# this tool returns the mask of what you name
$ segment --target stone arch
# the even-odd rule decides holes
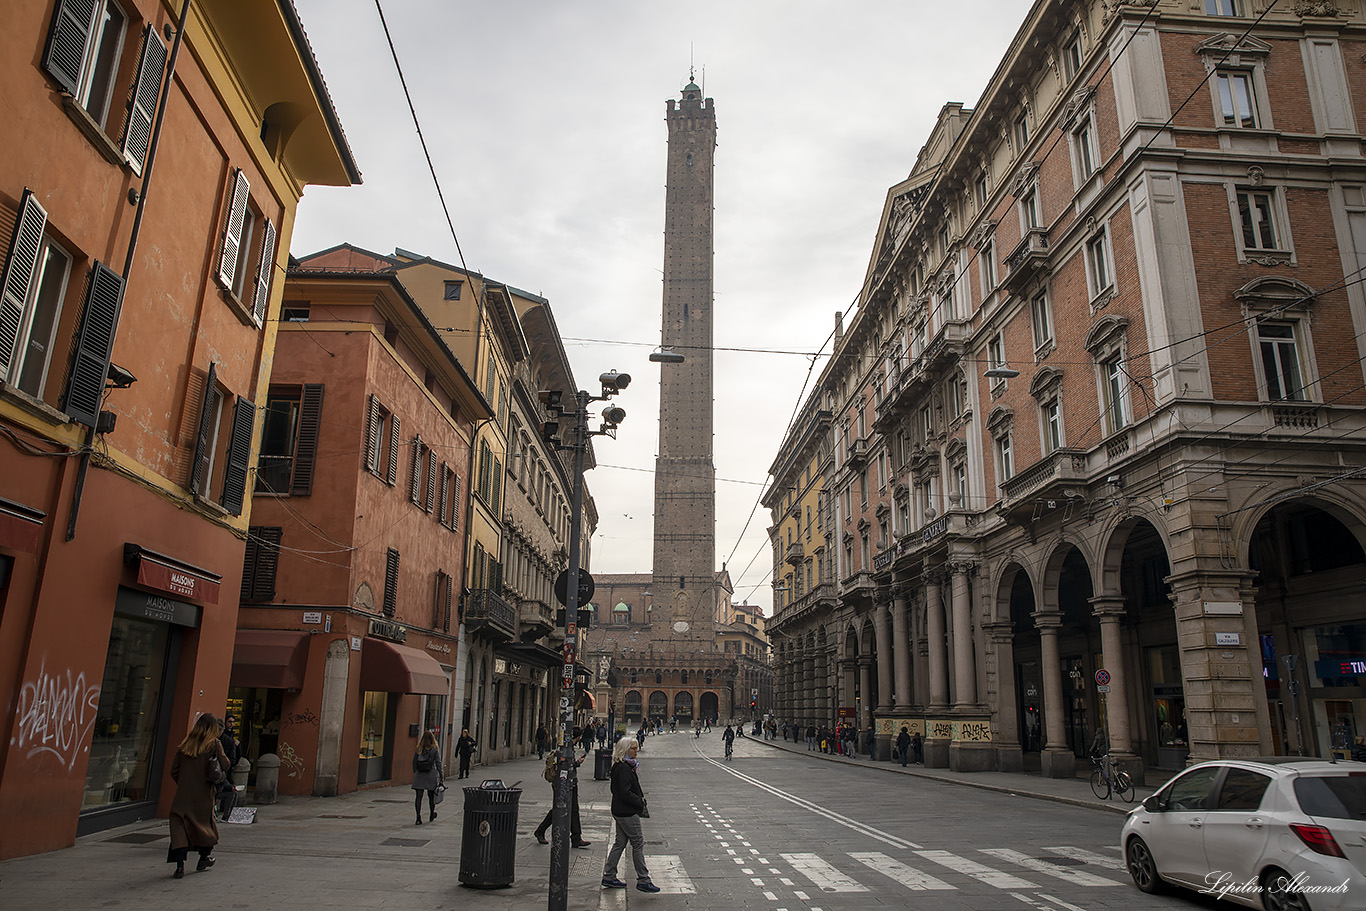
[[[1154,510],[1114,518],[1110,527],[1101,531],[1100,555],[1097,561],[1096,574],[1097,594],[1113,594],[1122,591],[1120,577],[1123,557],[1131,535],[1140,524],[1145,522],[1152,527],[1166,550],[1170,535],[1165,518]]]
[[[1096,587],[1093,573],[1096,562],[1086,542],[1080,536],[1070,532],[1062,532],[1052,543],[1047,550],[1038,581],[1043,594],[1042,605],[1044,610],[1053,610],[1058,608],[1059,583],[1064,569],[1064,565],[1073,551],[1077,552],[1084,563],[1088,576],[1088,581],[1094,592]]]
[[[1037,591],[1037,584],[1028,566],[1028,562],[1021,554],[1010,552],[1000,562],[1000,567],[996,572],[995,595],[990,604],[992,615],[989,619],[1002,620],[1011,620],[1012,591],[1017,582],[1017,576],[1022,573],[1033,591]]]

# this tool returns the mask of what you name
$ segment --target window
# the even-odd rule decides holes
[[[1042,350],[1053,342],[1053,329],[1049,301],[1047,295],[1041,293],[1033,298],[1031,302],[1031,313],[1034,338],[1036,352]],[[993,338],[999,339],[999,335]],[[1005,363],[1003,357],[1001,363]]]
[[[1125,394],[1126,378],[1121,356],[1117,353],[1102,361],[1100,368],[1102,384],[1102,405],[1108,433],[1114,433],[1128,424],[1127,398]]]
[[[20,211],[11,254],[0,282],[0,378],[35,398],[43,398],[50,370],[72,263],[71,256],[45,236],[46,213],[31,192],[26,191]]]
[[[1267,191],[1239,190],[1237,194],[1237,202],[1241,220],[1242,236],[1245,249],[1279,250],[1275,211],[1275,201],[1272,193]]]
[[[320,413],[324,387],[320,385],[308,385],[301,387],[272,388],[267,400],[264,416],[255,492],[296,495],[307,495],[311,493],[320,427]]]
[[[1223,811],[1255,811],[1260,807],[1263,796],[1271,782],[1271,777],[1253,771],[1236,768],[1229,768],[1220,790],[1216,809]]]
[[[308,322],[310,317],[310,304],[307,302],[287,302],[282,308],[280,318],[281,322]]]
[[[411,462],[409,500],[412,504],[422,506],[423,480],[423,474],[426,463],[426,454],[429,450],[418,433],[414,441]]]
[[[1216,74],[1216,87],[1220,98],[1222,122],[1224,125],[1255,129],[1258,125],[1256,99],[1253,76],[1252,72],[1235,70],[1219,70]]]
[[[265,320],[276,250],[276,228],[251,201],[248,178],[240,167],[235,173],[232,192],[222,239],[217,279],[224,289],[230,292],[238,304],[248,309],[259,327]],[[247,284],[247,276],[255,268],[255,283],[250,289]]]
[[[1065,41],[1062,52],[1063,64],[1066,79],[1070,81],[1080,70],[1083,58],[1082,42],[1080,32],[1075,32]]]
[[[1044,453],[1051,453],[1063,447],[1062,416],[1059,399],[1055,397],[1044,400],[1041,406],[1041,412],[1043,424]]]
[[[1086,259],[1091,298],[1095,299],[1110,288],[1112,284],[1110,262],[1110,255],[1107,232],[1102,231],[1086,242]]]
[[[392,548],[386,548],[386,565],[382,609],[383,614],[388,617],[393,617],[396,613],[398,590],[398,576],[400,561],[400,552]]]
[[[459,280],[445,280],[444,287],[443,300],[460,300],[463,281]]]
[[[1036,188],[1031,187],[1020,197],[1019,208],[1022,226],[1022,230],[1026,232],[1040,227],[1040,218]]]
[[[866,469],[859,473],[860,499],[862,507],[866,509],[868,502],[868,477]]]
[[[1013,444],[1011,431],[1007,431],[996,438],[996,452],[999,475],[1001,484],[1008,480],[1014,475],[1013,454]]]
[[[1089,115],[1082,119],[1079,125],[1073,132],[1073,142],[1079,175],[1082,180],[1089,178],[1097,169],[1099,160],[1094,123]]]
[[[1268,398],[1273,401],[1304,401],[1306,397],[1301,374],[1296,333],[1296,323],[1292,321],[1259,319],[1256,323],[1257,339]]]
[[[1003,338],[998,332],[990,338],[987,345],[988,369],[997,369],[1005,366],[1005,359],[1003,349]],[[992,377],[992,389],[1000,388],[1007,381],[1002,377]]]
[[[997,282],[994,254],[994,239],[986,242],[980,252],[981,273],[984,297],[989,294],[995,289]]]
[[[225,405],[229,395],[217,385],[216,364],[211,364],[204,380],[197,433],[190,463],[190,472],[186,487],[198,498],[213,502],[212,490],[221,491],[216,501],[224,510],[233,515],[241,515],[250,465],[255,418],[255,404],[244,397],[235,397],[230,415]]]
[[[921,409],[921,421],[922,439],[926,441],[930,440],[934,434],[934,426],[932,409],[928,404]]]
[[[950,419],[957,419],[962,413],[964,409],[964,390],[962,382],[958,376],[951,376],[945,385],[944,398]]]
[[[959,505],[963,508],[967,508],[968,504],[968,479],[966,462],[959,462],[953,467],[954,481],[954,486],[959,498]]]
[[[250,526],[246,543],[241,593],[241,601],[270,601],[275,597],[279,547],[282,536],[282,526]]]
[[[451,576],[441,570],[436,571],[432,627],[444,631],[450,631],[451,612],[453,597],[453,581]]]
[[[916,497],[921,516],[927,520],[932,517],[934,508],[933,486],[929,478],[916,483]]]
[[[1012,131],[1016,146],[1016,154],[1022,154],[1030,139],[1030,132],[1028,120],[1028,112],[1022,110],[1019,115],[1015,118]]]
[[[982,173],[976,179],[974,183],[974,195],[977,206],[980,209],[985,207],[988,201],[988,185],[986,173]]]
[[[1240,15],[1238,0],[1205,0],[1204,4],[1206,13],[1215,16],[1236,17]]]

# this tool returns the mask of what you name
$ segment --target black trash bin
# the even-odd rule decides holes
[[[511,886],[514,881],[517,818],[521,788],[505,788],[502,780],[486,780],[478,787],[464,787],[464,809],[459,880],[462,885],[485,888]]]
[[[595,754],[594,779],[599,781],[610,779],[612,761],[612,749],[596,749]]]

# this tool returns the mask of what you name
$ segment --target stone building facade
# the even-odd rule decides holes
[[[947,104],[908,178],[890,189],[855,316],[779,456],[766,500],[772,511],[779,714],[820,723],[853,706],[875,722],[881,755],[902,723],[925,731],[930,765],[1073,775],[1098,730],[1119,762],[1136,774],[1212,757],[1294,752],[1339,756],[1366,725],[1366,612],[1351,594],[1366,578],[1366,495],[1362,443],[1366,322],[1366,161],[1363,146],[1366,16],[1359,2],[1277,4],[1053,0],[1034,5],[974,110]],[[803,496],[823,503],[810,545]]]

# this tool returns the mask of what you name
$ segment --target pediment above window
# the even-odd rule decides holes
[[[1286,276],[1270,275],[1254,279],[1232,293],[1234,298],[1242,303],[1245,311],[1271,309],[1305,311],[1316,302],[1316,292],[1307,284],[1297,279]]]
[[[1087,85],[1080,88],[1071,96],[1061,111],[1061,120],[1065,127],[1070,127],[1082,112],[1088,109],[1096,92],[1096,87]]]
[[[1240,42],[1236,35],[1226,33],[1210,37],[1196,46],[1195,53],[1207,58],[1213,58],[1221,65],[1239,66],[1244,62],[1243,57],[1267,57],[1272,49],[1271,45],[1252,36],[1246,36]]]
[[[944,458],[951,463],[955,463],[964,459],[966,455],[966,443],[960,438],[955,437],[949,441],[944,448]]]
[[[1036,372],[1032,378],[1029,390],[1031,395],[1037,399],[1042,398],[1055,389],[1062,382],[1063,371],[1055,367],[1045,366]]]
[[[1122,336],[1129,323],[1128,318],[1112,315],[1104,315],[1091,326],[1083,346],[1094,354]]]
[[[1018,198],[1027,190],[1033,181],[1038,171],[1038,165],[1032,162],[1023,163],[1011,183],[1009,190],[1010,194]]]
[[[1009,427],[1013,420],[1013,409],[1005,405],[997,405],[990,412],[987,419],[986,426],[993,435]]]

